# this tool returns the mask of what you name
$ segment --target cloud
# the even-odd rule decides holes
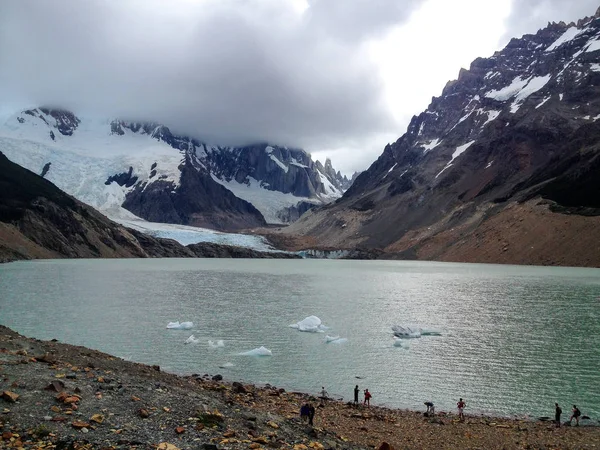
[[[139,0],[117,1],[91,0],[59,0],[51,2],[21,0],[17,2],[0,2],[0,93],[5,102],[62,106],[77,111],[166,123],[176,131],[189,133],[219,144],[238,144],[260,140],[315,149],[344,146],[344,142],[365,142],[395,125],[383,98],[383,82],[364,44],[367,40],[384,34],[391,27],[407,19],[411,10],[420,0],[401,2],[393,0],[313,0],[304,13],[299,13],[292,1],[276,0]]]
[[[594,14],[599,6],[597,0],[513,0],[512,3],[511,13],[506,21],[506,32],[502,39],[504,44],[514,37],[520,37],[524,34],[534,34],[540,29],[545,27],[548,22],[577,22],[577,20]]]

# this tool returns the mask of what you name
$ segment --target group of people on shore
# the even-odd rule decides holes
[[[577,406],[578,405],[573,405],[572,412],[572,414],[568,422],[571,426],[572,422],[574,418],[576,422],[575,426],[579,426],[579,419],[581,416],[581,412]],[[555,403],[555,423],[557,427],[561,427],[561,422],[560,418],[562,413],[562,409],[560,407],[558,403]]]
[[[301,419],[308,421],[309,425],[313,425],[313,420],[315,412],[315,408],[309,402],[301,407]],[[575,426],[579,426],[579,419],[581,416],[581,412],[577,406],[573,404],[572,414],[568,422],[570,426],[574,418],[576,422]],[[457,405],[458,417],[460,421],[464,421],[464,410],[466,406],[466,402],[461,397],[456,405]],[[423,403],[427,408],[426,415],[431,416],[435,415],[435,407],[433,401],[427,401]],[[558,428],[561,424],[560,419],[562,411],[558,403],[555,403],[555,422]],[[370,400],[372,396],[368,389],[364,389],[363,394],[363,400],[362,404],[365,406],[370,407]],[[319,397],[321,401],[319,406],[323,407],[325,401],[329,400],[329,395],[323,386]],[[357,384],[354,389],[354,398],[353,405],[356,406],[360,405],[359,398],[360,389]]]
[[[363,392],[364,397],[363,401],[363,405],[370,407],[370,400],[372,396],[368,389],[365,389]],[[353,404],[356,406],[360,405],[359,404],[359,388],[357,384],[354,389],[354,400]]]

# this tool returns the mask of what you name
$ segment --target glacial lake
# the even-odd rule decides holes
[[[374,405],[424,410],[423,402],[431,399],[439,410],[454,410],[459,397],[466,399],[468,412],[508,416],[553,416],[554,401],[560,403],[568,419],[571,404],[578,404],[583,414],[600,420],[600,269],[591,269],[393,261],[175,259],[118,260],[55,260],[20,262],[0,265],[0,323],[31,337],[87,346],[133,361],[160,365],[163,370],[184,374],[222,374],[226,379],[272,385],[316,394],[324,385],[331,395],[351,401],[354,385],[371,390]],[[394,324],[418,326],[438,330],[442,335],[409,339],[396,347],[391,328]],[[318,316],[329,329],[322,333],[301,332],[288,326],[312,315]],[[263,345],[272,351],[272,356],[256,357],[239,355]],[[165,327],[171,321],[193,321],[192,330],[170,330]],[[347,341],[326,343],[326,335],[343,337]],[[199,343],[183,344],[192,333]],[[210,346],[219,340],[223,340],[223,346]]]

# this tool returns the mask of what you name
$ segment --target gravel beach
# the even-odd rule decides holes
[[[28,338],[0,325],[0,448],[91,449],[257,449],[270,448],[293,449],[441,449],[445,448],[496,449],[600,449],[600,426],[556,427],[549,421],[524,421],[484,416],[468,416],[461,423],[454,414],[439,412],[432,419],[421,412],[376,407],[356,407],[339,401],[328,401],[320,408],[318,399],[305,393],[285,391],[274,386],[258,386],[223,380],[219,375],[196,374],[181,376],[162,372],[159,367],[134,363],[83,347]],[[313,427],[300,420],[299,409],[305,402],[312,402],[317,408]]]

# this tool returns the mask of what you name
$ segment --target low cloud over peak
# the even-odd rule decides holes
[[[380,7],[376,12],[367,6],[366,0],[314,0],[303,14],[292,3],[280,0],[181,0],[177,1],[135,0],[117,2],[65,0],[46,2],[24,0],[0,4],[0,66],[7,69],[0,74],[0,95],[11,103],[46,104],[128,118],[163,122],[178,131],[192,134],[216,143],[237,144],[260,140],[289,145],[330,147],[341,141],[367,137],[388,129],[393,121],[382,100],[382,82],[361,41],[406,18],[408,8],[400,11],[393,0],[376,0]],[[368,25],[360,21],[366,8],[370,11]],[[338,11],[346,11],[340,21],[336,20]]]

